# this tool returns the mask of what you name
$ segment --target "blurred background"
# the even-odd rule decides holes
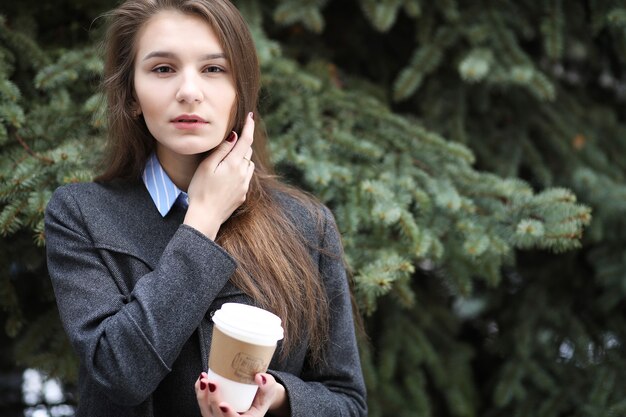
[[[371,416],[503,417],[581,417],[626,416],[626,155],[626,0],[493,0],[428,2],[423,0],[235,0],[251,26],[264,73],[260,109],[277,172],[286,180],[314,193],[333,211],[342,235],[364,329],[360,344]],[[61,328],[46,268],[43,210],[55,187],[65,183],[92,179],[106,130],[98,84],[103,66],[99,47],[103,26],[102,14],[117,4],[110,0],[20,0],[0,3],[0,358],[0,416],[72,416],[75,403],[76,360]]]

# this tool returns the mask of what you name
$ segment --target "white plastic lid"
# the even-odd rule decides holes
[[[272,346],[276,344],[278,340],[282,339],[284,334],[280,318],[274,314],[266,310],[256,307],[244,304],[236,303],[225,303],[213,315],[212,319],[215,324],[221,331],[234,338],[250,343],[267,346]]]

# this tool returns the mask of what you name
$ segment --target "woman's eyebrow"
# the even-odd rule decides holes
[[[160,58],[164,58],[175,59],[178,57],[175,53],[164,51],[153,51],[146,55],[143,59],[144,61],[155,57]],[[200,60],[208,60],[217,59],[221,58],[226,59],[226,55],[221,52],[219,53],[214,53],[203,55]]]

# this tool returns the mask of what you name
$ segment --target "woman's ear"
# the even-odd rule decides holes
[[[142,111],[140,105],[135,101],[133,101],[131,105],[131,113],[132,117],[136,119],[137,118],[142,114]]]
[[[141,105],[140,104],[137,97],[136,93],[133,87],[132,92],[132,96],[130,102],[130,106],[129,104],[131,114],[133,119],[137,119],[142,113]]]

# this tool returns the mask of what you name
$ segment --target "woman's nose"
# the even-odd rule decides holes
[[[204,98],[200,83],[200,75],[193,71],[183,71],[181,75],[179,88],[176,95],[176,100],[180,102],[188,102],[186,103],[201,102]]]

